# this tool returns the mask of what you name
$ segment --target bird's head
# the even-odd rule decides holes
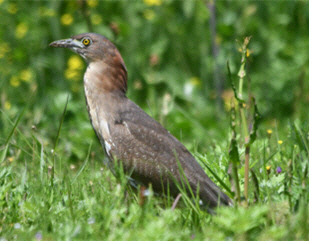
[[[70,49],[78,54],[82,57],[89,63],[94,61],[101,60],[109,59],[115,56],[118,51],[116,47],[108,39],[101,35],[94,33],[83,33],[85,34],[80,34],[67,39],[58,40],[51,43],[50,44],[51,47],[59,47],[66,48]]]
[[[105,71],[103,75],[102,79],[110,79],[111,82],[114,82],[114,86],[118,89],[118,84],[122,90],[126,91],[127,85],[127,71],[123,60],[118,50],[112,42],[111,42],[105,37],[99,34],[93,33],[86,33],[82,34],[76,35],[69,38],[55,41],[50,44],[51,47],[60,47],[67,48],[73,51],[83,57],[89,65],[98,62],[100,65],[102,62],[102,67],[105,67]],[[117,81],[112,81],[115,79]]]

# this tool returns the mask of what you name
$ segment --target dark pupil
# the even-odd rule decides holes
[[[89,42],[86,38],[84,41],[84,44],[88,44]]]

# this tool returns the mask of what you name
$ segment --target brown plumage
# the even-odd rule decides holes
[[[151,183],[154,191],[161,192],[163,188],[170,187],[170,193],[176,196],[179,192],[173,178],[181,183],[181,167],[194,193],[198,190],[200,199],[211,208],[220,204],[227,205],[231,204],[231,200],[210,180],[196,160],[186,148],[173,136],[156,121],[148,115],[134,103],[126,97],[127,83],[127,71],[123,60],[117,48],[107,39],[99,34],[91,33],[85,33],[63,40],[55,41],[49,45],[53,47],[63,47],[71,49],[83,57],[88,64],[84,77],[84,83],[85,95],[89,114],[92,125],[104,149],[111,160],[117,159],[121,161],[126,172],[131,173],[131,177],[140,183],[147,185]]]

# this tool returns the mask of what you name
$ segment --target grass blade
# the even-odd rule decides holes
[[[75,176],[71,183],[72,184],[74,183],[76,179],[77,179],[84,169],[87,164],[88,163],[91,149],[92,144],[91,142],[88,150],[87,157],[84,162],[77,174]]]
[[[233,198],[234,196],[234,195],[230,188],[227,185],[213,170],[209,167],[207,163],[202,160],[200,161],[202,161],[204,165],[214,177],[222,186]]]
[[[53,165],[51,175],[51,186],[53,186],[54,175],[55,171],[55,155],[56,147],[57,147],[60,135],[60,130],[61,132],[62,125],[64,121],[65,116],[67,109],[67,107],[69,99],[69,95],[67,95],[67,97],[65,105],[62,116],[61,117],[60,123],[58,129],[57,135],[56,137],[54,146],[53,151]]]
[[[40,178],[42,183],[43,179],[43,170],[45,163],[44,159],[44,155],[43,144],[41,144],[40,159]]]
[[[58,129],[57,135],[55,140],[54,149],[53,147],[54,151],[55,153],[55,150],[58,144],[60,133],[62,125],[64,121],[65,116],[67,109],[67,107],[69,99],[69,95],[68,94],[66,101],[62,116],[61,117],[60,123]]]
[[[5,148],[3,152],[2,152],[0,164],[1,163],[5,160],[3,159],[5,159],[8,148],[9,142],[13,134],[21,119],[25,111],[25,107],[26,108],[25,106],[22,111],[17,118],[7,138],[5,142]],[[3,112],[2,109],[1,111]]]

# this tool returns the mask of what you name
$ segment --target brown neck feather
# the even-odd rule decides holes
[[[87,69],[84,77],[85,81],[85,85],[87,85],[93,89],[95,89],[100,92],[120,93],[125,95],[127,88],[127,71],[123,61],[119,53],[116,54],[116,55],[107,60],[102,60],[94,61],[90,63]]]

